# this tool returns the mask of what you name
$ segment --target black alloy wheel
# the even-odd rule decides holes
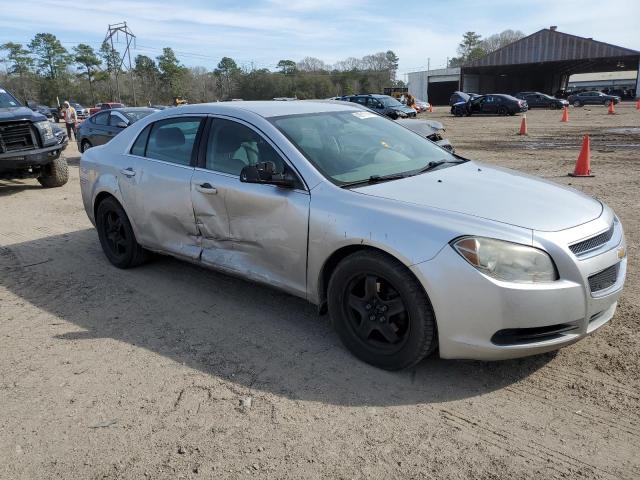
[[[362,342],[362,346],[374,352],[384,352],[393,353],[401,349],[410,333],[410,319],[403,300],[399,294],[387,280],[374,273],[358,274],[351,280],[347,288],[347,293],[344,297],[344,309],[349,327],[354,335]]]
[[[437,338],[435,316],[430,302],[424,289],[408,268],[392,257],[377,251],[363,250],[350,255],[339,263],[331,277],[327,296],[331,320],[342,342],[355,356],[368,363],[389,370],[406,368],[416,364],[436,348]]]
[[[497,111],[498,115],[507,115],[508,113],[508,111],[506,107],[502,106],[500,107],[499,107]]]
[[[143,263],[147,257],[147,251],[137,243],[134,233],[129,220],[124,210],[114,197],[110,197],[103,200],[98,206],[96,214],[96,225],[101,245],[105,254],[110,262],[115,266],[119,268],[129,268]]]

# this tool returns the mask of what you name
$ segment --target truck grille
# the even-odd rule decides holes
[[[595,236],[574,244],[569,246],[569,248],[574,254],[578,256],[582,254],[597,248],[606,243],[611,239],[614,233],[614,227],[615,223],[612,223],[611,227],[606,231]]]
[[[23,123],[0,124],[0,153],[28,150],[37,148],[31,126],[31,122],[21,122]]]
[[[591,276],[588,279],[589,284],[591,292],[596,292],[604,290],[614,285],[617,279],[619,270],[619,264],[615,264],[602,271]]]

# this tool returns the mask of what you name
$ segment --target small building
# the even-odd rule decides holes
[[[616,90],[632,90],[636,88],[638,72],[630,71],[619,71],[615,72],[587,73],[573,75],[569,78],[568,87],[569,90],[590,89],[601,91],[605,89]]]
[[[417,98],[431,103],[435,105],[444,105],[448,104],[450,94],[459,89],[461,68],[456,67],[408,73],[408,91]]]

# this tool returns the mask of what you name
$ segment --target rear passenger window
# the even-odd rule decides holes
[[[100,125],[107,125],[108,123],[109,116],[109,112],[105,112],[105,113],[96,114],[93,120],[94,123]]]
[[[148,125],[139,135],[132,147],[130,152],[132,155],[143,156],[145,155],[145,151],[147,142],[152,125]]]
[[[174,118],[158,121],[153,124],[148,138],[145,156],[149,158],[165,161],[181,165],[190,165],[191,159],[197,133],[201,123],[201,118],[186,117],[181,118]]]

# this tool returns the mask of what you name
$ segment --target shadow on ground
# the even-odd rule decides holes
[[[32,181],[19,179],[14,180],[6,179],[0,179],[0,197],[7,196],[19,193],[23,191],[30,190],[34,190],[41,189],[43,188],[40,184],[26,183]]]
[[[477,396],[505,387],[529,375],[549,362],[554,354],[502,362],[445,361],[433,356],[409,371],[391,373],[374,368],[359,361],[346,352],[331,329],[327,316],[318,317],[315,307],[302,300],[274,290],[163,256],[146,265],[132,270],[119,270],[108,264],[100,249],[95,230],[88,229],[0,247],[0,284],[26,301],[78,327],[56,337],[59,341],[82,342],[89,339],[110,338],[149,350],[212,376],[226,379],[240,386],[297,399],[344,405],[393,405],[440,402]]]

